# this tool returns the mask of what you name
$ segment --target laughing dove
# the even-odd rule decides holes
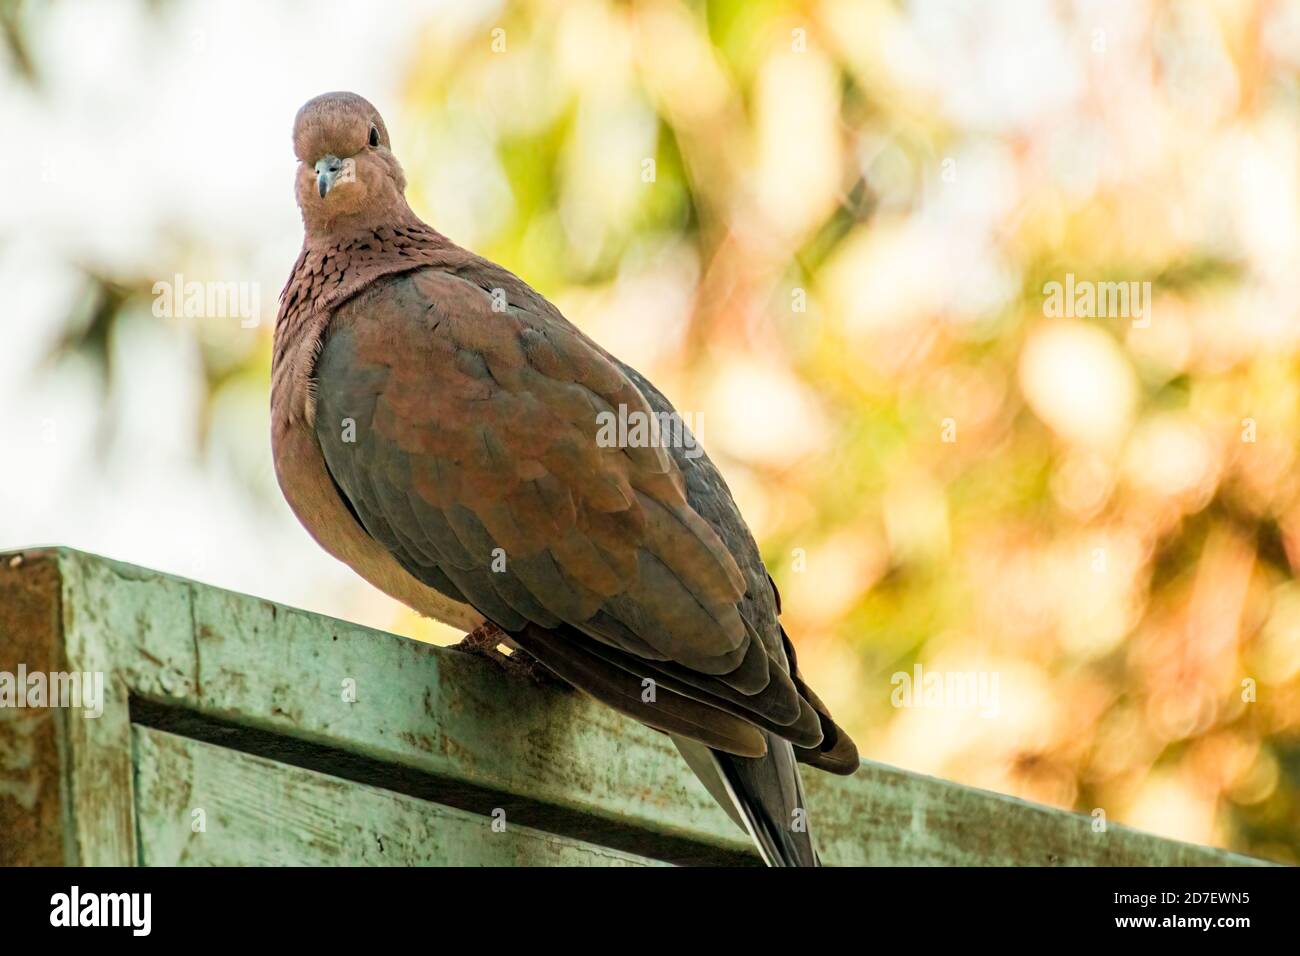
[[[423,614],[468,628],[481,625],[567,683],[673,738],[689,765],[772,865],[817,865],[796,761],[844,775],[858,768],[857,749],[799,675],[792,644],[778,620],[780,598],[724,480],[662,394],[646,379],[593,342],[520,278],[452,242],[416,217],[404,198],[405,180],[383,120],[371,104],[353,93],[329,93],[307,102],[295,121],[296,193],[305,228],[304,245],[282,294],[275,332],[272,395],[272,441],[278,481],[292,509],[319,544],[371,583]],[[638,440],[609,441],[611,415],[651,424]]]

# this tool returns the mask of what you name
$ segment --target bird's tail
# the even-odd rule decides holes
[[[792,746],[783,739],[766,732],[768,753],[762,758],[745,758],[712,749],[696,741],[672,735],[672,739],[686,761],[714,798],[740,827],[748,833],[768,866],[819,866],[820,862],[814,848],[802,784]]]

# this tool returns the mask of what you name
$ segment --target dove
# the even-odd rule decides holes
[[[800,674],[792,642],[779,622],[780,596],[721,473],[686,429],[618,429],[622,441],[609,441],[609,418],[671,424],[681,418],[666,397],[638,372],[596,344],[521,278],[451,241],[421,220],[405,201],[405,178],[383,119],[367,99],[338,91],[310,99],[294,118],[295,194],[304,226],[304,243],[281,295],[274,336],[271,396],[272,446],[277,479],[289,506],[317,543],[376,587],[420,613],[469,630],[467,649],[511,648],[510,657],[669,736],[708,791],[751,839],[767,865],[818,865],[798,764],[849,775],[859,767],[857,748]]]

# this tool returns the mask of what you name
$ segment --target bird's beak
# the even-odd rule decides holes
[[[317,186],[320,197],[324,198],[340,177],[343,166],[343,161],[332,154],[327,154],[316,162],[314,168],[317,175]]]

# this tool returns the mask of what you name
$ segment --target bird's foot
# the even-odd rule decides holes
[[[508,635],[495,624],[486,622],[470,632],[457,644],[451,645],[450,649],[485,658],[507,673],[524,679],[538,686],[567,689],[569,685],[525,651],[510,646]]]
[[[497,626],[489,622],[485,622],[466,634],[462,640],[454,645],[450,645],[449,649],[492,659],[505,656],[498,648],[507,639],[507,635]]]
[[[571,686],[532,655],[522,649],[514,648],[502,665],[506,671],[523,677],[539,687],[563,690],[570,690]]]

